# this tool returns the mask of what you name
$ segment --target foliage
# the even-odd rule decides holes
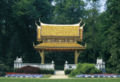
[[[85,4],[83,0],[75,0],[77,1],[73,0],[68,0],[70,1],[66,0],[54,0],[56,4],[54,9],[53,14],[54,17],[52,18],[54,18],[53,23],[56,23],[61,24],[59,23],[63,24],[67,24],[76,23],[80,21],[80,17],[83,18],[85,10],[84,8]]]
[[[17,69],[15,69],[15,72],[18,73],[22,73],[35,74],[54,74],[54,70],[41,69],[37,67],[27,66]]]
[[[9,67],[4,64],[0,63],[0,76],[4,76],[6,73],[7,72],[9,71]]]
[[[120,16],[120,10],[119,12],[120,8],[119,0],[114,0],[116,1],[110,0],[107,1],[107,5],[106,18],[107,16],[106,23],[107,21],[105,29],[106,28],[107,28],[104,33],[104,36],[107,38],[104,38],[104,40],[102,44],[103,50],[102,50],[104,53],[104,57],[106,60],[106,62],[107,72],[114,73],[120,73],[120,68],[119,70],[120,64],[119,66],[120,60],[119,62],[120,54],[119,56],[120,50],[120,45],[119,47],[120,43],[119,39],[120,41],[119,35],[120,37],[120,27],[119,29],[120,25],[120,21],[119,23],[120,19],[119,20]]]
[[[25,62],[40,62],[40,57],[38,53],[34,50],[33,45],[33,41],[36,41],[36,33],[35,20],[38,20],[39,16],[40,17],[42,21],[50,22],[50,17],[52,9],[51,6],[52,8],[51,2],[48,0],[1,0],[0,3],[0,60],[11,67],[13,66],[13,61],[15,60],[16,56],[22,56]]]
[[[73,76],[81,74],[94,74],[103,73],[101,71],[94,67],[96,66],[94,64],[84,63],[83,64],[79,63],[77,66],[77,68],[71,72],[70,76]]]
[[[35,21],[39,22],[38,21],[38,17],[43,22],[47,23],[64,24],[70,24],[79,22],[81,17],[84,21],[85,21],[86,25],[84,29],[84,39],[82,43],[87,43],[87,47],[86,50],[81,53],[79,60],[79,62],[84,62],[95,63],[97,57],[101,57],[105,61],[106,65],[107,72],[112,73],[120,73],[120,64],[119,66],[120,60],[120,45],[120,36],[120,18],[120,7],[119,0],[107,0],[106,5],[106,11],[99,13],[100,4],[99,3],[100,0],[0,0],[0,60],[6,65],[10,67],[11,69],[13,66],[13,61],[15,60],[16,56],[22,56],[24,62],[35,62],[33,63],[40,62],[40,59],[41,60],[38,52],[34,50],[33,46],[33,42],[37,43],[36,40],[36,30]],[[73,52],[65,52],[63,53],[59,52],[55,53],[51,52],[46,52],[46,58],[45,62],[49,62],[53,60],[54,60],[56,65],[63,65],[66,60],[70,63],[73,63]],[[91,7],[86,9],[87,2]],[[56,3],[53,6],[52,3]],[[69,56],[65,55],[67,54],[71,56]]]
[[[42,69],[38,72],[41,74],[54,74],[54,70],[50,69],[49,70],[45,69]]]
[[[64,70],[64,71],[66,75],[70,74],[73,70],[74,69],[68,69]]]
[[[3,64],[0,64],[0,71],[2,72],[3,71],[4,72],[9,70],[9,67]]]
[[[5,76],[7,74],[4,72],[0,72],[0,76]]]
[[[35,74],[39,73],[39,70],[41,70],[37,67],[26,66],[15,70],[16,73],[26,73]]]

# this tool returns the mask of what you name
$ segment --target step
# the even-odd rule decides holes
[[[63,70],[56,70],[54,75],[51,76],[50,79],[64,79],[68,78],[67,74],[66,76]]]

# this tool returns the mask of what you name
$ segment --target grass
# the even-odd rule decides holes
[[[46,74],[45,76],[44,74],[42,78],[48,78],[52,75],[50,74]]]
[[[78,78],[75,79],[70,78],[72,79],[51,79],[45,78],[47,79],[43,78],[37,78],[39,79],[33,78],[8,78],[0,77],[0,82],[120,82],[120,78],[79,78],[77,79]]]

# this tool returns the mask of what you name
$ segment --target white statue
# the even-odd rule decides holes
[[[18,58],[18,56],[14,62],[14,68],[21,68],[22,64],[23,60],[22,62],[22,57]]]
[[[97,58],[96,67],[98,69],[104,72],[105,72],[105,62],[103,62],[103,59]]]

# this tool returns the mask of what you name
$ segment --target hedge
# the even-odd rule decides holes
[[[37,67],[27,66],[17,69],[15,69],[16,74],[17,73],[21,73],[34,74],[54,74],[54,70],[41,69]]]
[[[65,71],[64,69],[65,75],[69,74],[74,70],[72,69],[66,69]]]
[[[0,64],[0,76],[4,76],[6,73],[7,72],[9,71],[9,67],[4,64]]]
[[[77,66],[77,68],[70,73],[70,76],[73,76],[81,74],[95,74],[102,73],[102,71],[98,70],[95,66],[94,64],[84,63],[83,64],[79,63]]]

